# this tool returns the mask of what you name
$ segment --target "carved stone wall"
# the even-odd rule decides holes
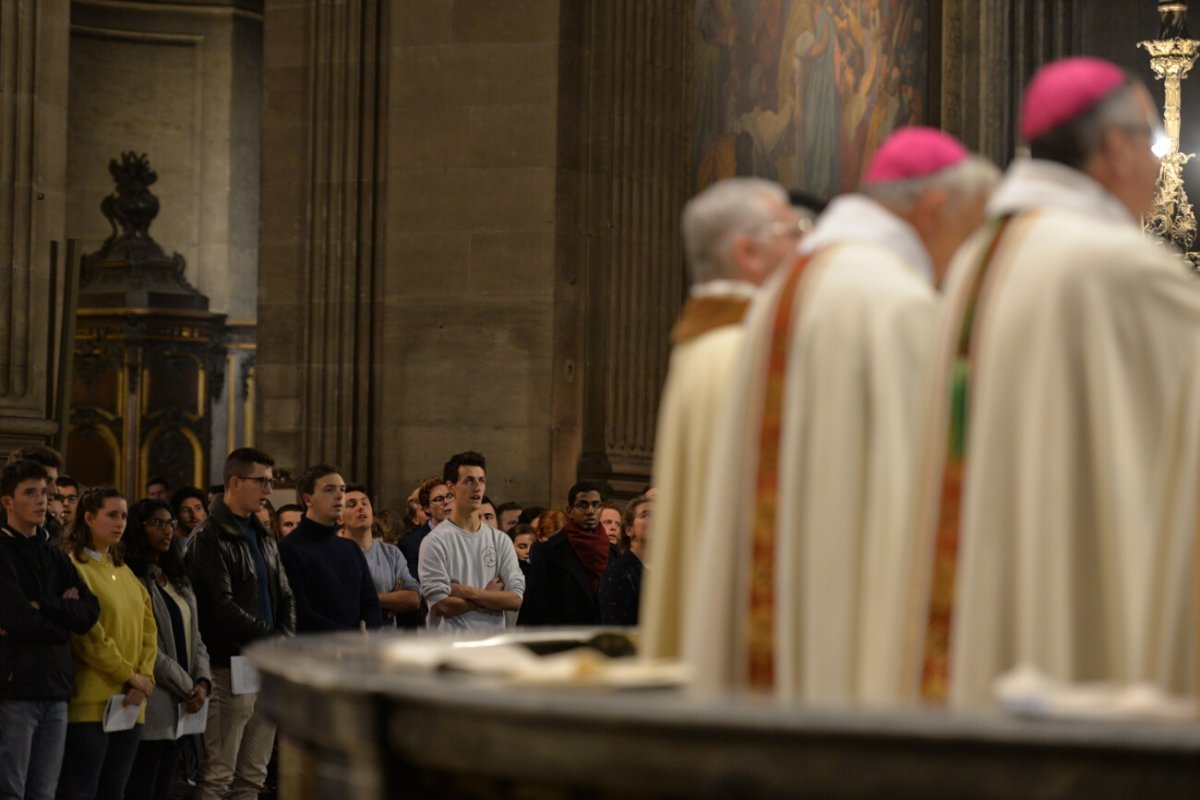
[[[51,284],[53,243],[64,246],[68,70],[63,54],[68,46],[69,7],[66,0],[5,0],[0,5],[0,453],[31,443],[40,443],[58,428],[51,418],[49,391],[56,360],[51,356],[51,323],[59,306],[61,289],[52,296]],[[65,251],[58,250],[59,267]]]
[[[940,97],[940,120],[936,117],[930,121],[959,137],[970,147],[1004,167],[1014,155],[1018,141],[1016,132],[1021,93],[1037,68],[1052,59],[1083,52],[1082,0],[1028,0],[1016,3],[1005,0],[980,0],[976,3],[962,3],[945,0],[940,5],[941,42]]]
[[[398,507],[411,488],[457,450],[479,449],[489,457],[492,496],[544,502],[549,471],[550,352],[553,335],[558,2],[554,0],[500,4],[475,0],[404,1],[357,4],[316,0],[270,3],[266,23],[266,103],[260,319],[265,335],[256,365],[260,443],[290,472],[324,459],[379,490],[381,503]]]
[[[391,472],[385,472],[384,494],[400,499],[422,478],[439,472],[447,456],[466,449],[480,450],[489,460],[489,494],[495,499],[545,503],[551,472],[551,398],[560,376],[552,373],[551,358],[556,330],[555,233],[570,222],[556,205],[562,16],[572,4],[563,0],[522,0],[500,4],[486,0],[404,0],[394,3],[390,32],[387,249],[382,291],[388,309],[383,329],[384,366],[380,391],[387,409],[380,434]]]
[[[579,477],[603,481],[620,496],[633,496],[649,481],[658,403],[669,351],[668,334],[685,292],[686,272],[679,230],[680,215],[691,188],[690,140],[691,6],[663,0],[598,0],[586,4],[582,22],[580,166],[579,212],[584,239],[580,262],[584,267],[586,326],[576,334],[584,337],[586,358],[583,379],[583,451]],[[565,499],[565,487],[559,487],[554,500]]]
[[[687,20],[676,3],[452,0],[356,4],[319,0],[280,0],[266,8],[263,217],[260,316],[263,346],[256,363],[259,443],[292,472],[326,459],[377,488],[382,503],[393,506],[455,451],[477,449],[488,455],[492,497],[534,503],[562,502],[586,448],[590,474],[646,482],[669,325],[682,300],[683,268],[677,235],[679,209],[687,191]]]

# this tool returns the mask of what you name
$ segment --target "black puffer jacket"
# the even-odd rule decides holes
[[[6,632],[0,639],[0,700],[67,701],[72,696],[73,678],[69,633],[85,634],[99,618],[99,604],[64,553],[48,544],[45,531],[40,529],[33,537],[27,537],[5,528],[0,530],[0,628]],[[77,590],[80,598],[73,600],[64,599],[63,595],[70,587]]]
[[[244,647],[259,639],[274,635],[295,635],[296,623],[294,598],[281,564],[277,544],[271,535],[253,515],[249,520],[267,567],[274,626],[270,627],[258,616],[259,593],[254,560],[241,523],[219,497],[214,501],[208,518],[197,530],[189,552],[189,570],[197,601],[201,636],[207,647],[212,667],[228,667],[232,656],[239,655]]]

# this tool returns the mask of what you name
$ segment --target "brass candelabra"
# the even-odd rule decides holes
[[[1197,219],[1184,187],[1183,167],[1195,154],[1180,152],[1180,127],[1181,83],[1200,55],[1200,42],[1190,38],[1186,22],[1187,3],[1169,0],[1157,2],[1162,21],[1158,38],[1140,42],[1138,46],[1148,51],[1152,69],[1165,86],[1164,122],[1167,135],[1166,152],[1159,154],[1161,163],[1153,211],[1143,220],[1144,228],[1162,241],[1175,247],[1186,256],[1193,270],[1200,271],[1200,253],[1192,250],[1197,231]]]

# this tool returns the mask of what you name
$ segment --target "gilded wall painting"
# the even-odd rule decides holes
[[[696,0],[694,99],[696,189],[733,175],[758,175],[826,197],[854,188],[871,156],[885,137],[896,128],[924,122],[928,79],[928,20],[930,0]]]

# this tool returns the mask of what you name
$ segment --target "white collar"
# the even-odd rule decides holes
[[[759,287],[747,281],[732,279],[716,279],[692,285],[689,293],[692,298],[713,297],[723,296],[736,298],[753,299]]]
[[[879,203],[863,194],[848,194],[836,198],[818,219],[814,231],[800,242],[800,254],[808,255],[830,245],[851,242],[865,242],[879,244],[896,252],[902,260],[917,269],[926,280],[933,283],[933,267],[927,251],[913,227]]]
[[[1042,159],[1020,158],[1012,163],[990,200],[988,207],[989,216],[1002,215],[1040,208],[1062,208],[1076,211],[1111,222],[1132,225],[1140,224],[1119,201],[1101,185],[1083,172],[1052,161]]]
[[[102,562],[108,557],[90,548],[84,548],[84,553],[92,559],[99,562]]]

